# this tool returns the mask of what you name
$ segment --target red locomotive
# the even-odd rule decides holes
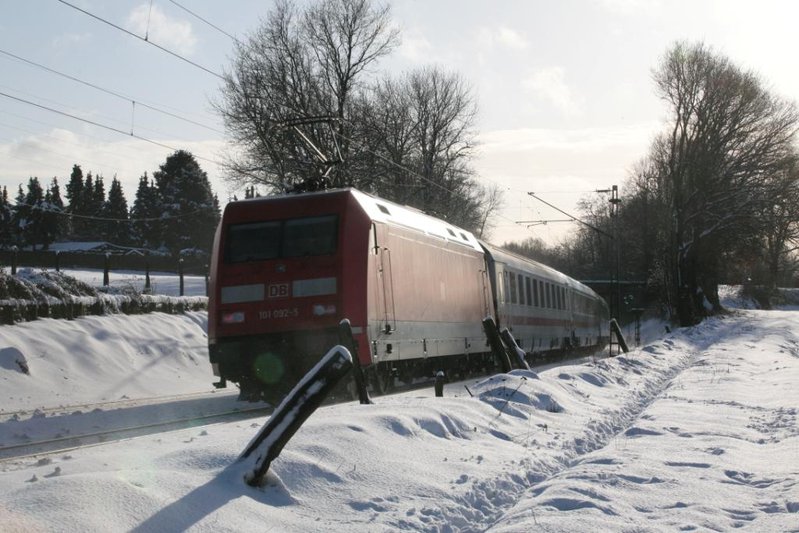
[[[330,347],[338,343],[338,324],[344,317],[350,319],[362,366],[376,391],[383,392],[397,379],[405,381],[440,370],[459,373],[493,366],[481,320],[492,315],[500,327],[509,329],[530,357],[553,350],[598,345],[607,340],[608,309],[603,299],[586,286],[548,267],[478,241],[471,233],[419,212],[352,189],[345,189],[243,200],[228,204],[216,233],[211,267],[208,330],[210,359],[221,386],[227,381],[238,382],[243,397],[276,401],[288,392]]]

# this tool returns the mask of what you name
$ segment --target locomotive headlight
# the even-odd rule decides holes
[[[245,320],[245,313],[241,311],[234,312],[223,313],[221,317],[221,324],[232,324],[243,323]]]
[[[312,312],[314,316],[321,316],[332,315],[336,313],[336,306],[332,304],[325,305],[321,304],[315,304],[312,308]]]

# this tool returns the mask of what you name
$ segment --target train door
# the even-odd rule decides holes
[[[479,282],[482,289],[483,311],[483,318],[493,315],[491,301],[491,290],[488,271],[484,270],[479,270]]]
[[[512,329],[511,318],[511,308],[510,295],[509,274],[504,265],[497,263],[497,267],[496,271],[497,277],[498,299],[497,312],[498,314],[497,319],[499,328],[507,328]]]
[[[382,246],[378,239],[377,227],[373,223],[372,240],[372,252],[375,258],[376,264],[375,271],[377,275],[377,291],[378,311],[381,321],[381,329],[382,333],[389,334],[396,330],[396,322],[391,252],[389,246]]]

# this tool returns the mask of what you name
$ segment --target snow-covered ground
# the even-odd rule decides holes
[[[645,531],[706,530],[799,531],[799,312],[743,310],[662,336],[622,357],[594,358],[533,373],[517,371],[480,381],[447,385],[443,398],[435,398],[432,389],[376,398],[374,405],[342,404],[319,408],[272,463],[265,487],[247,487],[234,463],[263,421],[231,422],[146,436],[64,453],[0,461],[0,530],[5,531],[482,531]],[[49,319],[0,329],[0,398],[5,411],[27,409],[26,413],[0,423],[0,441],[16,438],[39,423],[68,425],[81,414],[33,409],[95,401],[209,390],[211,379],[204,343],[203,313],[186,316],[89,317],[63,324]],[[30,373],[24,375],[15,360],[24,358]]]
[[[145,273],[138,271],[109,271],[109,283],[112,288],[132,288],[139,292],[143,291],[146,280]],[[173,273],[151,272],[150,276],[151,288],[151,293],[160,295],[179,296],[179,277]],[[60,269],[63,273],[95,287],[102,287],[104,274],[103,270],[89,269]],[[184,296],[206,296],[206,282],[204,276],[184,275]]]

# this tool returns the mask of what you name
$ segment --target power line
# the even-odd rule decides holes
[[[92,88],[118,98],[149,109],[203,128],[222,134],[225,132],[215,128],[178,115],[137,100],[133,98],[67,74],[4,50],[0,49],[0,53],[27,64]]]
[[[341,133],[334,130],[334,135],[338,136],[347,141],[357,146],[381,160],[401,170],[412,176],[414,176],[425,182],[437,187],[443,191],[452,194],[456,192],[400,164],[393,161],[370,149],[364,147],[364,145],[357,141]],[[515,223],[514,221],[498,213],[493,216],[504,219],[510,222]]]
[[[564,211],[550,203],[542,199],[532,192],[528,192],[527,194],[532,197],[550,207],[570,218],[572,220],[579,223],[584,225],[595,231],[612,239],[615,237],[597,227],[590,224]]]
[[[181,55],[155,43],[107,20],[81,8],[70,3],[65,0],[58,0],[59,2],[87,15],[114,28],[140,40],[153,46],[179,59],[223,80],[225,79],[222,75],[207,68]]]
[[[174,0],[168,0],[173,4],[216,30],[225,35],[235,42],[240,44],[240,42],[237,38],[226,31],[215,25],[204,18],[185,7]]]
[[[13,100],[23,103],[67,117],[87,123],[95,126],[127,136],[132,137],[169,150],[174,152],[179,150],[169,145],[143,137],[132,132],[126,132],[117,128],[103,124],[68,113],[45,106],[34,102],[10,95],[0,91],[0,95]],[[221,166],[225,166],[217,161],[196,155],[193,157]]]

